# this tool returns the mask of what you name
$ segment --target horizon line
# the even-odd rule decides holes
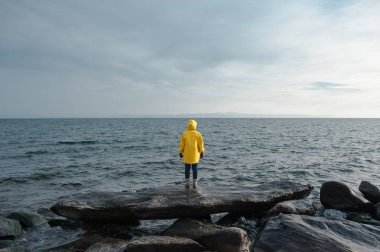
[[[281,116],[238,116],[234,117],[230,116],[225,117],[211,116],[210,117],[204,116],[199,117],[195,116],[137,116],[126,116],[124,117],[0,117],[0,120],[32,120],[55,119],[185,119],[189,118],[202,119],[380,119],[380,117],[344,117],[322,116]]]

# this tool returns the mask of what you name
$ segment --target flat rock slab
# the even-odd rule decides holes
[[[101,241],[90,246],[85,252],[120,252],[124,251],[129,252],[141,252],[145,251],[160,252],[199,252],[204,251],[204,248],[196,242],[190,239],[186,238],[165,236],[147,236],[139,239],[127,242],[122,240],[112,239]]]
[[[380,245],[380,227],[353,222],[345,220],[332,220],[321,217],[315,217],[303,215],[281,214],[278,216],[274,217],[269,220],[254,247],[254,252],[273,251],[290,251],[294,252],[303,251],[313,252],[328,251],[336,251],[340,252],[347,251],[359,251],[363,252],[368,251],[379,251]]]
[[[144,189],[136,192],[95,192],[84,194],[73,195],[71,199],[60,201],[50,209],[57,214],[71,219],[89,221],[106,221],[127,222],[132,220],[184,218],[188,217],[205,216],[211,214],[227,212],[241,213],[266,212],[276,204],[281,201],[304,198],[308,196],[313,188],[312,186],[286,182],[273,182],[271,183],[247,187],[238,186],[232,187],[215,187],[192,189],[187,189],[177,186]]]

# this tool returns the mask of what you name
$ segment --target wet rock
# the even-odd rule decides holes
[[[11,247],[9,248],[0,248],[0,252],[25,252],[25,250],[21,248],[15,247]]]
[[[101,241],[97,242],[93,244],[84,251],[89,252],[121,252],[126,251],[127,242],[123,240],[117,239],[113,239],[109,238]]]
[[[348,213],[347,214],[347,220],[355,221],[355,222],[372,225],[379,226],[380,228],[380,221],[378,221],[371,217],[371,215],[367,213],[360,213],[354,212],[350,212]]]
[[[85,252],[102,252],[106,251],[111,252],[117,252],[121,251],[132,252],[155,251],[159,251],[166,252],[164,251],[177,252],[195,252],[204,251],[204,248],[196,242],[190,239],[186,238],[180,238],[165,236],[147,236],[140,239],[128,242],[122,240],[110,239],[104,240],[100,242],[94,244],[89,247]]]
[[[134,234],[133,233],[133,227],[127,225],[114,223],[101,223],[103,224],[97,223],[86,223],[82,226],[86,231],[87,234],[97,234],[102,236],[103,237],[120,238],[118,239],[128,240],[132,238]]]
[[[250,242],[248,236],[246,232],[240,228],[232,227],[223,227],[208,223],[203,223],[197,220],[187,218],[185,219],[180,219],[173,224],[169,229],[164,232],[164,235],[180,237],[186,237],[196,241],[202,245],[207,249],[213,251],[224,252],[228,252],[249,251]]]
[[[365,181],[362,181],[359,186],[359,190],[361,191],[364,196],[364,197],[370,201],[374,204],[380,202],[380,192],[379,188],[369,182]]]
[[[380,203],[377,203],[375,206],[376,210],[373,216],[374,219],[379,220],[380,220]]]
[[[375,226],[367,225],[345,220],[332,220],[321,217],[315,217],[303,215],[287,215],[281,214],[278,216],[270,218],[260,237],[256,243],[254,249],[255,252],[268,251],[290,251],[294,252],[301,251],[315,252],[326,251],[377,251],[380,246],[380,228]]]
[[[19,236],[22,232],[22,228],[19,222],[19,221],[11,219],[4,218],[0,218],[0,240],[13,239]]]
[[[56,247],[45,250],[47,252],[57,252],[76,251],[83,251],[90,247],[93,244],[103,239],[103,237],[99,235],[95,234],[90,234],[92,235],[86,235],[72,242]]]
[[[350,211],[366,212],[370,212],[370,213],[374,212],[374,208],[372,204],[366,199],[364,197],[360,191],[343,183],[334,181],[323,183],[320,190],[320,200],[323,206],[327,208]]]
[[[347,214],[341,211],[334,209],[327,209],[323,212],[323,216],[330,219],[343,220],[347,218]]]
[[[238,222],[241,217],[242,217],[241,214],[235,213],[229,213],[219,219],[217,222],[218,225],[228,226],[232,225],[237,222]]]
[[[23,211],[13,212],[7,215],[7,218],[16,220],[20,221],[21,224],[26,227],[37,227],[43,224],[47,223],[47,220],[41,215],[35,212],[24,210]]]
[[[269,216],[275,215],[280,213],[289,214],[311,215],[313,215],[316,213],[316,209],[314,208],[313,203],[310,199],[301,199],[303,200],[298,200],[286,201],[278,203],[271,209],[267,212]]]
[[[297,184],[286,182],[274,182],[266,184],[246,187],[241,186],[200,188],[196,190],[187,190],[181,187],[173,186],[145,189],[135,192],[95,192],[87,194],[81,194],[75,195],[72,199],[59,202],[52,207],[53,212],[71,219],[90,221],[125,222],[125,221],[151,219],[167,219],[205,216],[216,213],[231,212],[245,213],[260,212],[266,212],[278,202],[287,200],[304,198],[308,196],[313,188],[312,186]]]
[[[58,215],[53,212],[48,208],[41,208],[37,210],[37,213],[41,215],[47,220],[55,219],[59,218],[64,219],[66,219]]]
[[[212,219],[211,215],[208,215],[204,216],[196,216],[193,218],[202,222],[205,222],[212,223]]]
[[[50,227],[54,227],[59,226],[64,229],[76,229],[82,227],[82,223],[71,220],[58,218],[56,219],[51,219],[48,221],[48,225],[49,223]]]

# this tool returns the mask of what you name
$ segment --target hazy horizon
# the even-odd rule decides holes
[[[152,114],[140,114],[123,115],[111,117],[85,117],[87,116],[79,117],[0,117],[0,120],[15,119],[187,119],[250,119],[380,119],[380,117],[332,117],[320,115],[320,116],[295,115],[287,114],[280,115],[260,114],[252,114],[230,113],[208,113],[206,114],[165,114],[160,114],[156,115]]]
[[[0,118],[114,118],[134,116],[171,116],[187,114],[212,114],[237,113],[241,115],[272,117],[288,117],[380,118],[380,14],[380,1],[368,0],[353,0],[331,1],[327,0],[253,1],[158,1],[94,1],[2,0],[0,6]]]

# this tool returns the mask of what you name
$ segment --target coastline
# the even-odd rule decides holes
[[[227,192],[228,197],[213,198],[212,188],[205,188],[200,191],[195,189],[187,191],[181,187],[162,189],[150,188],[132,193],[121,194],[109,193],[104,203],[99,195],[92,194],[76,195],[73,202],[67,202],[70,212],[65,211],[64,205],[53,206],[54,213],[47,209],[40,211],[40,215],[26,211],[11,215],[1,217],[20,220],[24,229],[22,235],[13,240],[4,240],[0,242],[2,251],[71,251],[100,251],[117,246],[125,248],[125,251],[136,246],[144,246],[148,248],[171,247],[175,251],[180,248],[193,249],[188,251],[198,251],[214,249],[215,243],[208,244],[205,240],[216,239],[219,243],[217,251],[270,251],[274,248],[289,252],[291,247],[299,249],[309,247],[312,240],[320,249],[311,248],[311,251],[325,251],[321,248],[342,248],[340,244],[350,237],[350,246],[343,249],[351,248],[368,250],[379,245],[369,240],[360,240],[360,232],[370,232],[372,236],[380,236],[380,222],[373,219],[376,213],[371,213],[363,206],[370,204],[362,194],[339,193],[347,188],[354,191],[350,186],[339,182],[330,182],[322,185],[320,202],[306,198],[313,190],[311,188],[301,194],[297,194],[297,186],[286,186],[293,196],[279,193],[284,186],[277,183],[277,189],[271,184],[263,187],[241,188],[242,193],[234,195],[234,189]],[[39,246],[31,241],[25,248],[21,243],[33,233],[48,236],[43,238],[49,241],[49,235],[57,231],[66,236],[55,243]],[[351,196],[357,200],[356,205],[346,209],[334,210],[334,207],[326,208],[326,197],[332,189],[337,196],[330,202],[352,201]],[[318,231],[320,225],[328,226],[328,234],[332,240],[325,244],[326,230],[322,229]],[[205,209],[197,213],[187,211],[187,215],[178,210],[179,205],[182,209]],[[127,206],[134,207],[144,214],[139,217],[128,210]],[[120,213],[135,217],[135,222],[127,221]],[[95,204],[100,204],[103,214],[97,214]],[[88,219],[79,216],[75,209],[92,218]],[[230,237],[235,237],[234,247],[228,244]],[[321,239],[313,240],[317,232]],[[66,215],[70,218],[60,217],[56,213]],[[231,213],[220,212],[231,208]],[[241,208],[243,201],[247,208]],[[105,216],[107,212],[111,213],[110,217]],[[84,207],[92,209],[89,213]],[[25,220],[34,220],[29,222],[25,225]],[[332,184],[333,188],[324,189]],[[263,202],[268,202],[266,208]],[[239,208],[233,208],[235,203]],[[121,212],[115,212],[119,207]],[[235,211],[240,208],[241,213]],[[155,215],[150,214],[158,210]],[[21,213],[25,216],[20,219]],[[152,220],[141,220],[145,218]],[[343,186],[342,191],[339,186]]]

